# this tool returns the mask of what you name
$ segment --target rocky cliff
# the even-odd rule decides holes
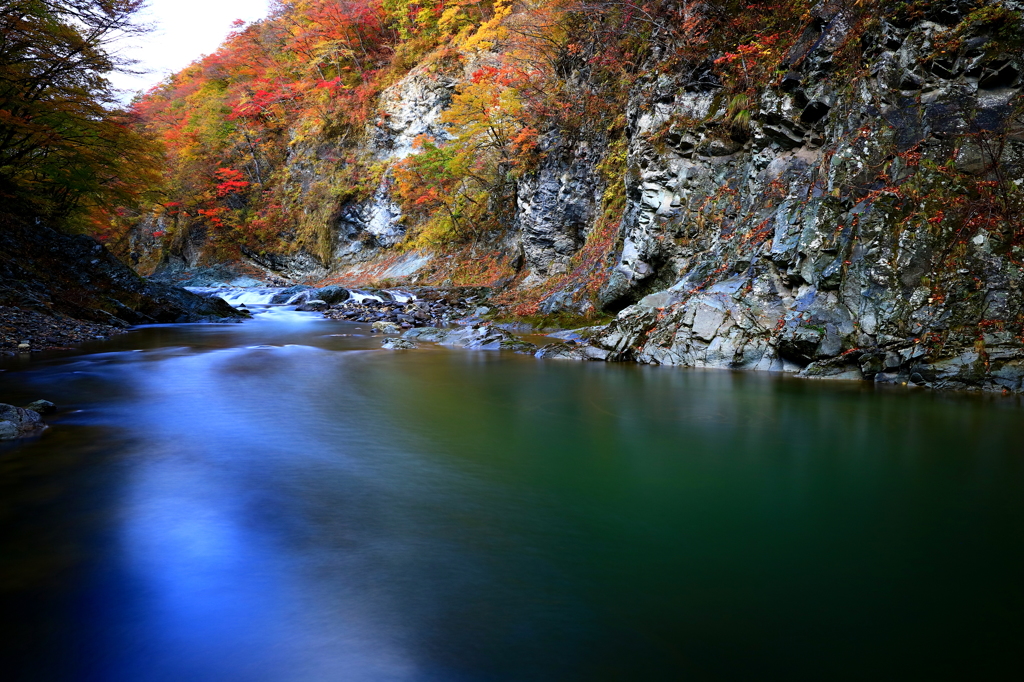
[[[954,5],[935,4],[935,11],[909,20],[896,14],[869,22],[835,2],[818,5],[804,34],[786,58],[784,76],[751,106],[749,125],[724,137],[716,126],[725,116],[717,87],[691,87],[667,77],[658,82],[656,104],[630,103],[630,156],[622,250],[603,301],[635,301],[592,343],[614,359],[687,366],[772,369],[816,377],[830,376],[953,387],[977,386],[1018,391],[1023,377],[1021,179],[1024,175],[1024,128],[1020,52],[1002,44]],[[830,76],[842,67],[840,53],[854,34],[864,59],[843,82]],[[958,29],[956,46],[937,57],[937,43]]]
[[[652,46],[619,115],[624,125],[570,136],[556,126],[538,132],[533,165],[516,175],[513,199],[491,206],[504,216],[501,229],[475,237],[472,244],[409,249],[406,235],[415,228],[394,194],[394,164],[420,151],[414,143],[421,134],[442,142],[451,136],[443,114],[487,54],[440,68],[435,62],[413,70],[382,93],[359,152],[377,161],[375,184],[358,199],[344,198],[328,212],[325,257],[307,252],[249,254],[261,265],[293,279],[328,278],[353,284],[383,280],[496,286],[507,315],[617,316],[581,349],[568,347],[553,355],[688,366],[774,370],[824,377],[1019,391],[1024,373],[1024,310],[1020,299],[1024,257],[1024,117],[1021,6],[1017,2],[851,3],[830,0],[813,6],[780,56],[772,51],[774,36],[686,61],[666,57],[677,37],[645,33]],[[304,202],[318,203],[314,188],[337,171],[326,159],[321,145],[293,145],[286,168]]]

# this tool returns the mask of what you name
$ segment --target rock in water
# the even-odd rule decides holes
[[[38,412],[5,404],[0,404],[0,440],[11,440],[35,435],[46,428]]]
[[[17,424],[9,421],[0,421],[0,441],[7,440],[11,440],[19,437],[20,431]]]
[[[330,307],[326,301],[314,299],[315,300],[310,300],[296,308],[297,311],[308,312],[321,312],[325,311]]]
[[[556,343],[546,345],[535,352],[535,357],[543,359],[568,360],[588,360],[607,361],[610,354],[607,350],[588,345],[571,345],[567,343]]]
[[[24,409],[36,412],[42,415],[47,414],[51,414],[56,411],[56,407],[54,403],[44,400],[37,400],[25,406]]]
[[[507,331],[489,324],[481,324],[453,329],[421,328],[410,329],[402,335],[407,339],[416,339],[453,347],[477,350],[507,350],[515,352],[533,354],[536,350],[536,346],[520,339]]]
[[[320,289],[313,292],[317,299],[322,300],[331,305],[335,305],[343,302],[349,299],[351,295],[348,289],[340,286],[332,285]]]
[[[372,330],[388,334],[397,334],[402,332],[402,328],[396,323],[384,321],[380,321],[372,323]]]
[[[418,347],[413,343],[404,339],[396,338],[388,338],[383,341],[382,346],[383,349],[394,350],[410,350]]]
[[[289,288],[285,289],[276,295],[271,299],[271,303],[276,305],[287,304],[291,303],[296,296],[300,294],[306,294],[306,298],[309,298],[308,294],[314,291],[313,287],[306,285],[297,285]]]

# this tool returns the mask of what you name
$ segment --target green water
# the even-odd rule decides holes
[[[547,361],[507,354],[426,349],[399,353],[374,350],[380,344],[349,324],[288,317],[239,325],[147,328],[72,356],[52,356],[0,366],[0,402],[48,397],[64,407],[42,439],[0,449],[0,570],[6,667],[19,680],[303,682],[325,680],[707,680],[1022,679],[1024,657],[1024,410],[1016,399],[957,396],[725,372]]]

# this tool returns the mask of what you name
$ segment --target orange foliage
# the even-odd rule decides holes
[[[143,128],[163,142],[166,156],[165,186],[175,210],[170,217],[207,223],[211,239],[234,246],[239,240],[250,247],[263,247],[281,231],[295,229],[285,196],[287,185],[279,172],[298,133],[310,136],[339,132],[339,128],[360,133],[373,114],[383,72],[390,62],[398,33],[388,26],[380,0],[282,0],[268,19],[247,26],[238,22],[221,48],[166,80],[133,105]],[[333,155],[343,166],[360,160],[341,153]]]

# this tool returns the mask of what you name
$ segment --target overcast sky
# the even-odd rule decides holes
[[[265,17],[269,8],[269,0],[149,0],[149,8],[138,17],[141,22],[155,25],[155,30],[130,44],[125,45],[121,50],[124,55],[141,61],[139,67],[150,71],[146,75],[135,77],[119,74],[111,78],[116,87],[131,91],[146,90],[168,75],[181,69],[202,55],[212,53],[231,30],[231,23],[238,18],[250,22]]]

